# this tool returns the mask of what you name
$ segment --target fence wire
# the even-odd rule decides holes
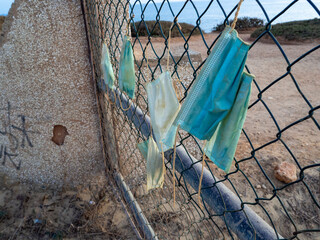
[[[254,0],[255,4],[261,9],[261,18],[265,20],[263,33],[252,40],[246,70],[256,75],[253,85],[252,93],[246,122],[241,135],[233,165],[229,174],[222,173],[209,159],[205,163],[205,167],[215,180],[210,187],[201,188],[215,188],[222,183],[230,189],[242,203],[239,209],[226,209],[221,213],[215,213],[204,200],[202,209],[197,202],[198,191],[190,186],[185,173],[197,165],[201,166],[202,142],[183,130],[179,130],[178,145],[197,160],[188,169],[173,173],[170,160],[166,161],[166,173],[164,188],[146,192],[146,162],[137,148],[137,144],[148,139],[141,131],[149,124],[142,121],[138,129],[118,105],[109,103],[105,92],[101,90],[100,54],[102,41],[107,41],[114,72],[118,75],[121,45],[129,25],[134,50],[136,73],[136,96],[133,102],[137,108],[141,109],[145,117],[149,115],[147,104],[146,83],[155,80],[165,68],[168,49],[168,33],[163,30],[162,14],[165,7],[174,20],[182,15],[186,7],[191,5],[197,18],[192,29],[188,33],[174,24],[173,29],[179,37],[172,40],[169,70],[175,83],[181,104],[182,103],[218,37],[219,33],[207,34],[201,30],[201,20],[212,11],[221,11],[224,17],[220,20],[226,24],[233,18],[237,5],[227,11],[222,0],[208,1],[205,9],[200,12],[197,8],[197,2],[190,0],[184,2],[179,11],[174,11],[169,0],[156,3],[150,0],[146,2],[119,0],[86,0],[84,3],[95,79],[97,83],[98,96],[106,155],[109,168],[120,172],[159,239],[239,239],[237,235],[231,230],[225,216],[228,212],[245,211],[244,207],[250,207],[273,228],[276,238],[295,239],[318,239],[320,230],[319,137],[320,101],[315,89],[320,86],[313,80],[319,79],[320,45],[316,42],[297,45],[284,45],[272,34],[272,25],[283,15],[290,14],[290,10],[299,0],[293,1],[279,10],[278,14],[270,16],[262,1]],[[274,166],[283,161],[291,162],[296,166],[298,179],[292,183],[286,184],[277,180],[274,175]],[[145,21],[146,12],[152,8],[157,13],[152,21]],[[308,6],[320,16],[320,12],[315,3],[307,0]],[[173,203],[173,174],[176,178],[176,204]],[[305,79],[302,71],[314,71],[314,77]],[[139,36],[139,32],[142,28],[146,30],[147,36]],[[152,36],[156,29],[161,29],[158,37]],[[265,66],[262,58],[266,58],[271,64]],[[212,10],[212,4],[216,4],[216,8]]]

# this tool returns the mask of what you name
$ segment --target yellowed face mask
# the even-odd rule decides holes
[[[149,140],[138,144],[138,147],[143,156],[147,159],[147,190],[155,188],[162,188],[164,180],[165,169],[164,160],[164,154],[163,152],[173,147],[175,140],[175,136],[177,127],[171,126],[178,113],[180,108],[180,105],[173,87],[172,80],[169,72],[163,72],[155,81],[148,83],[147,87],[148,101],[148,105],[151,119],[152,131],[155,137],[155,141],[151,134]]]
[[[158,188],[162,188],[164,181],[165,166],[164,165],[163,159],[155,141],[154,140],[152,136],[150,136],[148,140],[144,142],[138,144],[138,147],[143,156],[146,158],[147,162],[146,166],[147,176],[147,188],[148,192],[151,189]]]
[[[175,92],[170,74],[167,70],[161,74],[155,81],[148,83],[147,88],[148,100],[148,104],[151,120],[153,131],[158,147],[161,151],[165,151],[173,147],[175,138],[177,127],[172,125],[180,109],[180,105]]]

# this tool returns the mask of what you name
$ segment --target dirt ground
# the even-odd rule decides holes
[[[48,188],[44,186],[32,186],[7,179],[1,175],[0,188],[0,239],[4,240],[11,239],[17,239],[21,240],[32,239],[67,239],[71,240],[80,239],[136,239],[136,236],[114,192],[106,179],[100,179],[90,185],[77,188],[78,189],[58,189]]]

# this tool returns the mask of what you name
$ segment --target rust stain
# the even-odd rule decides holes
[[[66,127],[61,125],[54,125],[53,132],[53,136],[51,140],[56,144],[59,145],[59,146],[64,144],[65,138],[69,134]]]

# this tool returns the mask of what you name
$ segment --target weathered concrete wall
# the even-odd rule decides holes
[[[74,185],[89,181],[97,175],[103,174],[104,168],[100,139],[99,120],[88,55],[87,44],[80,1],[76,0],[16,0],[4,25],[4,36],[0,41],[0,171],[16,179],[44,184],[57,184],[70,183]],[[54,125],[61,125],[65,127],[58,127],[62,132],[67,133],[63,145],[57,145],[52,141]]]

